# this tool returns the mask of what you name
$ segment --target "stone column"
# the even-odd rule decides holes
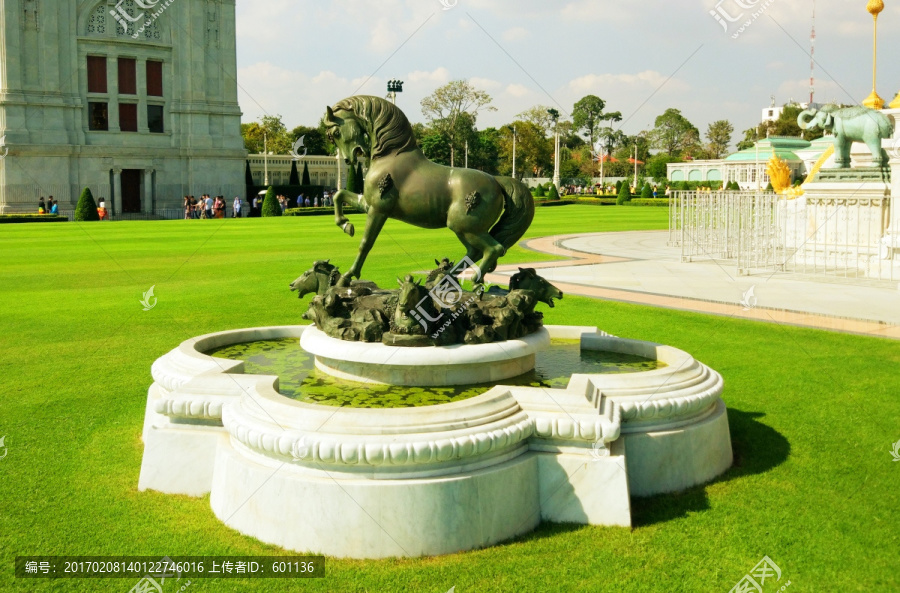
[[[146,69],[147,59],[139,56],[136,60],[137,93],[138,99],[138,132],[141,134],[149,134],[149,130],[147,108],[148,103],[147,96]]]
[[[107,55],[107,62],[108,108],[108,124],[109,132],[120,132],[120,124],[118,102],[119,93],[118,86],[118,55]]]
[[[121,213],[122,209],[122,185],[121,174],[123,169],[120,167],[114,167],[113,170],[114,180],[112,194],[110,197],[109,209],[111,213]]]
[[[156,207],[155,198],[154,175],[155,169],[151,168],[143,169],[142,198],[142,209],[148,213],[152,213],[155,207]]]

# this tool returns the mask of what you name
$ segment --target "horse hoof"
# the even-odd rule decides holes
[[[353,224],[348,222],[342,227],[343,231],[351,237],[355,236],[355,228]]]

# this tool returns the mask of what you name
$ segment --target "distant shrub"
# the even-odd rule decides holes
[[[640,206],[663,207],[667,207],[669,204],[669,200],[665,198],[654,198],[646,199],[642,198],[638,198],[627,201],[626,204],[632,206]]]
[[[282,211],[274,190],[274,187],[270,186],[267,190],[261,212],[263,217],[273,217],[282,216]]]
[[[0,224],[17,223],[35,223],[58,222],[68,222],[68,218],[62,216],[51,214],[5,214],[0,216]]]
[[[621,183],[620,186],[617,199],[617,205],[623,205],[631,200],[630,187],[625,183]]]
[[[558,190],[554,184],[551,184],[547,193],[548,200],[559,200],[560,196]]]
[[[97,209],[97,205],[89,188],[86,187],[82,192],[78,201],[74,214],[74,221],[100,221]]]

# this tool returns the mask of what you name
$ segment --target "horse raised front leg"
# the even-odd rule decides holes
[[[339,282],[339,286],[348,286],[353,278],[360,278],[362,268],[368,255],[383,227],[387,219],[386,215],[374,213],[370,211],[367,217],[366,226],[357,256],[352,266],[341,278]]]
[[[339,190],[333,197],[336,225],[340,227],[345,233],[352,237],[355,233],[354,225],[347,219],[343,212],[343,208],[345,204],[352,205],[358,205],[365,210],[365,205],[358,195],[346,190]]]
[[[494,271],[497,265],[498,259],[506,254],[506,248],[495,240],[490,234],[464,233],[464,243],[483,253],[483,257],[477,264],[479,269],[477,275],[474,281],[479,282],[483,282],[485,275]]]

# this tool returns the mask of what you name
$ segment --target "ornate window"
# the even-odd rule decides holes
[[[106,12],[106,3],[104,2],[97,6],[89,18],[86,29],[86,33],[89,35],[105,36],[107,31],[106,26],[107,10]]]
[[[139,7],[134,0],[121,0],[114,8],[111,13],[117,22],[116,29],[117,36],[134,38],[152,41],[159,41],[161,37],[159,26],[156,22],[156,11]]]

